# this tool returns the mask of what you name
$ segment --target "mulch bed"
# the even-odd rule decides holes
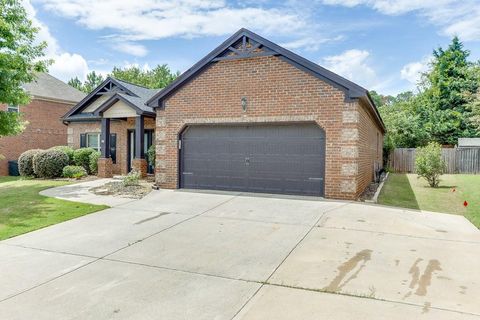
[[[137,185],[125,186],[122,181],[114,181],[105,184],[101,186],[96,187],[89,190],[91,192],[98,195],[108,195],[117,196],[125,198],[140,199],[149,193],[152,189],[150,183],[145,182],[141,182]]]

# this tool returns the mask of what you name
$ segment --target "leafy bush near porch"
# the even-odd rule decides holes
[[[91,153],[89,157],[89,165],[90,173],[93,174],[97,174],[98,170],[98,159],[100,158],[101,154],[100,152],[96,151],[92,153]]]
[[[33,149],[25,151],[21,154],[18,160],[19,171],[21,176],[34,176],[35,174],[33,164],[33,159],[36,154],[42,151],[41,149]]]
[[[44,150],[37,153],[33,158],[33,165],[34,171],[36,176],[42,178],[53,178],[60,177],[63,172],[63,168],[68,165],[69,161],[68,155],[65,152],[57,150]]]
[[[69,166],[71,165],[64,167],[62,173],[63,177],[68,178],[73,178],[78,179],[83,177],[87,175],[87,172],[83,167],[79,166]]]
[[[435,142],[430,142],[427,146],[423,147],[417,148],[416,154],[415,165],[417,175],[426,179],[430,186],[435,188],[438,187],[440,180],[440,175],[444,172],[445,168],[445,163],[442,158],[441,149],[441,145]]]
[[[56,150],[64,152],[68,156],[69,160],[69,165],[73,165],[74,163],[74,150],[72,147],[66,146],[55,146],[49,149],[52,150]]]
[[[148,164],[154,167],[155,165],[156,151],[155,144],[153,144],[148,148],[147,153]]]
[[[82,166],[89,174],[90,172],[90,155],[95,152],[96,152],[96,150],[92,148],[79,148],[81,149],[76,149],[73,156],[75,165],[80,166]]]
[[[140,172],[136,171],[137,170],[133,170],[127,174],[123,179],[123,185],[126,186],[134,186],[139,185],[140,176]]]

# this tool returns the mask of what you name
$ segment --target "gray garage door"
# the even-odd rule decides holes
[[[307,195],[324,196],[325,152],[325,134],[319,127],[313,124],[297,124],[293,125],[249,125],[235,126],[231,125],[197,126],[188,127],[181,136],[180,187],[185,188],[208,189]]]

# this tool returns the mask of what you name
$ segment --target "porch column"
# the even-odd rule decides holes
[[[110,119],[108,118],[102,118],[101,123],[101,157],[104,158],[110,158]]]
[[[136,117],[135,122],[135,156],[132,162],[132,168],[140,173],[141,177],[147,177],[147,162],[144,155],[144,117],[145,116],[141,115]]]
[[[135,158],[138,159],[144,159],[144,116],[137,116],[135,120]]]
[[[98,167],[98,171],[97,173],[98,177],[107,178],[111,178],[113,175],[113,164],[112,160],[110,156],[110,118],[102,118],[101,123],[101,135],[100,139],[101,141],[101,155],[97,163]]]

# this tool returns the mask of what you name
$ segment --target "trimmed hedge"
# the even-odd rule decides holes
[[[33,166],[36,177],[47,178],[53,178],[60,177],[63,172],[63,168],[68,165],[69,160],[68,156],[65,152],[57,150],[44,150],[36,154],[33,158]]]
[[[83,167],[79,166],[70,166],[70,165],[63,168],[62,176],[66,178],[74,178],[78,179],[87,175],[87,172]]]
[[[98,159],[100,158],[101,154],[100,152],[96,151],[92,153],[91,152],[89,159],[89,165],[90,173],[93,174],[97,174],[98,170]]]
[[[33,159],[35,155],[44,150],[38,149],[32,149],[26,151],[21,154],[18,160],[18,162],[19,172],[21,176],[34,176],[35,174],[33,164]]]
[[[57,150],[66,153],[69,158],[69,165],[73,165],[74,163],[74,150],[72,147],[66,146],[55,146],[49,149],[52,150]]]
[[[95,152],[97,151],[92,148],[82,148],[74,150],[74,157],[73,155],[75,165],[80,166],[82,166],[89,174],[90,172],[90,155]]]

